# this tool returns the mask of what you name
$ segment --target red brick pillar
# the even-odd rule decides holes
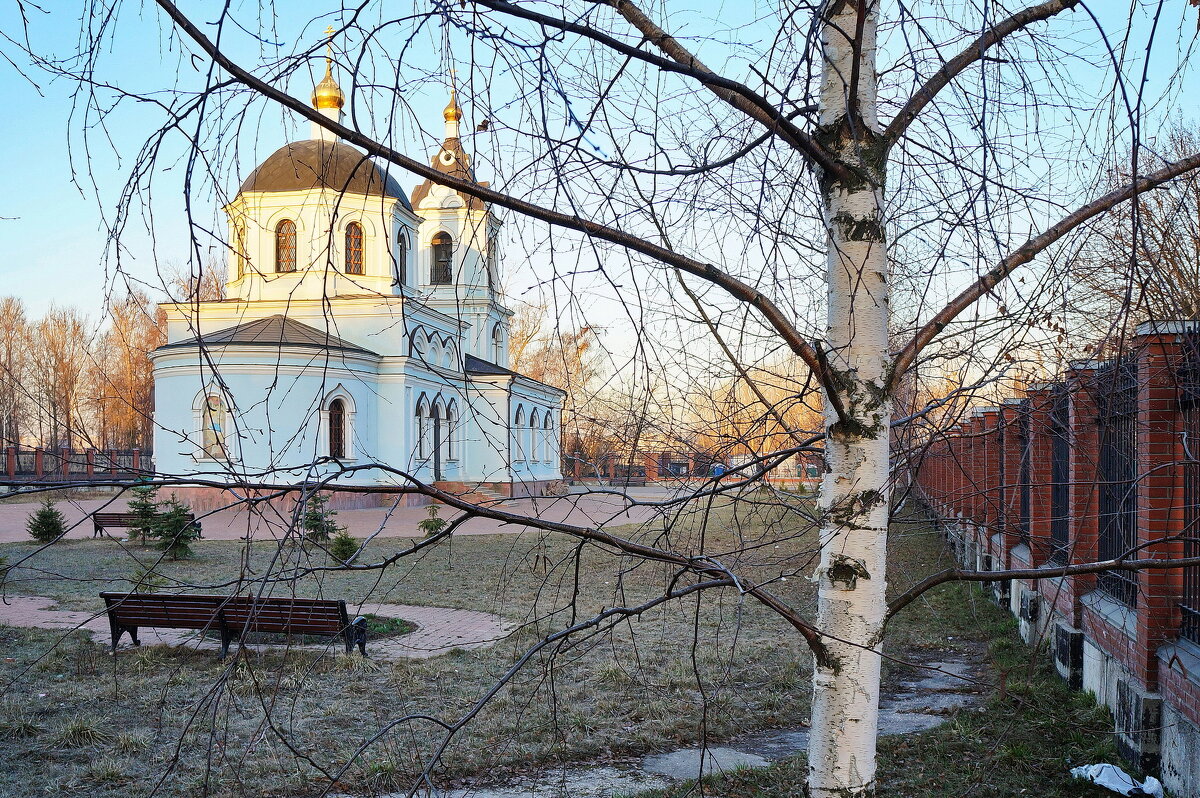
[[[44,472],[44,450],[40,447],[35,448],[35,475],[39,477],[43,476]]]
[[[1137,541],[1144,546],[1138,558],[1178,558],[1184,555],[1183,541],[1164,539],[1184,533],[1182,420],[1179,410],[1177,373],[1183,354],[1180,337],[1169,332],[1175,324],[1161,323],[1156,325],[1140,325],[1135,340],[1138,376],[1138,425]],[[1183,592],[1182,569],[1140,571],[1138,575],[1137,613],[1139,665],[1144,665],[1146,687],[1152,690],[1157,688],[1157,648],[1177,635],[1180,623],[1178,604]]]
[[[1021,441],[1021,399],[1017,398],[1004,399],[1000,409],[1003,443],[1001,456],[1003,476],[1003,521],[1001,525],[1002,543],[1001,564],[1006,568],[1011,567],[1009,553],[1020,541],[1020,531],[1022,522],[1020,497],[1021,493],[1020,471],[1022,446]]]
[[[1030,564],[1036,566],[1043,564],[1049,559],[1051,546],[1052,488],[1052,455],[1053,439],[1051,434],[1052,384],[1041,383],[1033,386],[1027,391],[1030,441],[1030,503],[1029,546],[1032,560]]]
[[[95,474],[95,449],[88,449],[86,453],[86,472],[89,479],[93,478]]]
[[[65,478],[69,478],[70,472],[70,467],[71,449],[64,447],[59,449],[61,458],[60,465],[60,473]]]
[[[999,408],[993,407],[981,408],[982,444],[984,459],[982,466],[983,498],[982,539],[983,551],[995,559],[998,553],[992,538],[998,532],[1000,515],[1000,501],[1001,495],[999,478],[1000,466],[1000,451]]]
[[[952,493],[953,511],[952,515],[957,519],[964,517],[966,512],[965,500],[966,492],[966,475],[964,459],[965,451],[963,426],[954,427],[952,441]]]
[[[15,477],[17,460],[16,452],[16,448],[11,446],[6,448],[6,472],[10,478]]]
[[[135,472],[140,470],[141,466],[141,450],[137,448],[132,450],[132,468]]]

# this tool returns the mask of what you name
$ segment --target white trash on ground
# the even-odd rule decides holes
[[[1143,782],[1139,782],[1118,767],[1110,764],[1095,764],[1073,768],[1070,772],[1073,777],[1086,780],[1124,796],[1151,796],[1155,798],[1163,798],[1164,794],[1162,784],[1155,777],[1149,777]]]

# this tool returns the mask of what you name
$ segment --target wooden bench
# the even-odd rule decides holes
[[[108,527],[129,529],[138,526],[142,521],[135,513],[123,512],[97,512],[92,515],[94,530],[93,537],[100,537]],[[194,514],[188,514],[189,523],[196,525],[198,537],[203,537],[199,534],[200,526],[196,521]]]
[[[356,644],[366,656],[366,619],[361,617],[350,622],[344,601],[280,597],[231,596],[202,594],[132,593],[103,592],[112,635],[112,647],[114,655],[119,639],[127,631],[135,645],[140,645],[137,632],[141,628],[164,628],[219,631],[221,639],[221,660],[227,655],[230,643],[248,633],[261,632],[342,636],[348,654]]]

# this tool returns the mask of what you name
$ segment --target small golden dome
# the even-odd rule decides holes
[[[327,67],[325,77],[315,86],[312,98],[312,104],[318,110],[334,108],[341,109],[345,102],[345,95],[332,77],[331,66],[331,60],[327,59]]]
[[[456,91],[452,88],[449,102],[443,113],[444,119],[448,122],[457,122],[462,120],[463,114],[462,108],[458,105],[456,97]]]

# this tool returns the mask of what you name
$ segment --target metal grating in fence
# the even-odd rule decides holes
[[[1180,410],[1182,418],[1184,458],[1184,557],[1200,557],[1200,350],[1200,340],[1190,335],[1186,349],[1187,363],[1180,371]],[[1183,568],[1183,594],[1180,602],[1181,618],[1181,636],[1200,644],[1200,565]]]
[[[998,462],[997,499],[997,529],[1006,530],[1008,491],[1005,468],[1006,424],[1000,423],[997,427],[997,445],[995,449]]]
[[[1099,455],[1099,523],[1098,554],[1101,560],[1125,556],[1136,544],[1137,480],[1137,373],[1135,364],[1126,361],[1118,361],[1097,370],[1099,393],[1098,411]],[[1098,587],[1114,599],[1130,607],[1137,606],[1137,577],[1129,571],[1102,573],[1097,580]]]
[[[1069,437],[1069,394],[1066,386],[1060,383],[1052,387],[1049,420],[1049,431],[1051,442],[1051,490],[1050,541],[1049,561],[1064,565],[1068,559],[1069,535],[1069,498],[1070,494],[1069,475],[1070,442]]]
[[[1031,523],[1032,459],[1031,408],[1029,399],[1021,400],[1018,409],[1018,440],[1020,447],[1019,474],[1018,479],[1020,520],[1019,529],[1020,540],[1028,546],[1030,542]]]

